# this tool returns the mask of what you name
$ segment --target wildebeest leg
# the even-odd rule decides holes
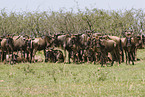
[[[27,54],[28,59],[31,64],[32,58],[32,51],[29,51]]]
[[[116,51],[114,52],[117,59],[116,59],[118,62],[118,67],[121,62],[120,57],[120,53],[116,48]],[[115,59],[115,58],[114,57],[114,59]]]
[[[22,59],[26,58],[25,57],[23,54],[23,52],[22,48],[20,48],[21,56]],[[17,50],[17,54],[18,56],[18,52]],[[24,60],[21,61],[23,61],[24,64]]]
[[[1,63],[2,62],[3,52],[1,50],[0,55],[1,60],[0,58]]]
[[[66,49],[64,49],[64,63],[66,63]],[[68,53],[69,53],[69,52],[68,51]],[[68,57],[69,57],[69,56],[68,55]]]
[[[101,63],[101,67],[103,67],[103,63],[105,62],[106,64],[105,59],[104,53],[101,52],[100,57]]]
[[[1,61],[4,61],[4,51],[2,51],[2,56]]]
[[[134,65],[134,58],[135,60],[133,53],[131,53],[132,61],[132,65]]]
[[[131,57],[131,54],[132,53],[128,52],[128,60],[130,66]]]
[[[134,61],[139,61],[141,59],[137,58],[137,48],[135,48],[134,53]]]
[[[49,53],[50,52],[46,51],[45,60],[45,62],[48,62],[48,59]]]
[[[5,65],[6,62],[6,52],[4,50],[2,53],[2,62],[3,60]]]
[[[46,54],[46,50],[44,48],[44,52],[45,62],[47,62]]]
[[[2,52],[0,52],[0,60],[2,63]]]
[[[124,52],[122,50],[122,62],[124,62]]]
[[[10,64],[13,65],[14,64],[14,60],[13,51],[12,52],[12,60],[10,60]]]
[[[76,56],[74,51],[71,52],[71,57],[72,57],[74,64],[76,61]]]
[[[30,61],[29,60],[30,57],[29,56],[30,54],[27,50],[26,55],[27,53],[26,60]]]
[[[76,57],[76,62],[80,63],[79,51],[78,53],[77,51],[75,55]]]
[[[127,65],[128,57],[128,53],[129,52],[125,51],[126,59],[126,63]]]
[[[79,50],[78,55],[79,61],[82,62],[82,50]]]
[[[114,62],[114,60],[112,60],[111,66],[113,66]]]
[[[70,64],[71,52],[69,50],[68,55],[68,63]]]
[[[104,58],[101,57],[101,67],[103,67]]]
[[[32,62],[35,62],[35,55],[37,50],[35,49],[33,50],[31,56],[32,54]]]
[[[85,62],[85,54],[83,54],[82,57],[82,62]]]
[[[24,57],[24,60],[26,58],[25,53],[25,49],[22,53]]]
[[[115,58],[117,57],[115,53],[116,52],[111,52],[112,59],[111,66],[113,66]]]

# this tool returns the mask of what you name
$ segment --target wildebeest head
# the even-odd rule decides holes
[[[101,39],[97,38],[94,38],[92,42],[94,43],[92,44],[96,51],[96,52],[100,53],[98,52],[101,52],[104,47],[105,47],[103,41],[102,43]]]
[[[8,34],[6,40],[6,45],[7,51],[12,51],[13,49],[14,43],[13,45],[13,40]]]
[[[55,34],[53,38],[55,40],[52,42],[54,47],[59,47],[63,45],[65,41],[66,37],[66,35],[60,34]]]
[[[48,36],[43,36],[43,37],[46,42],[46,48],[53,46],[55,38],[51,36],[46,35]]]
[[[33,44],[32,40],[34,39],[28,39],[26,40],[25,41],[27,51],[28,50],[32,49],[33,45]]]
[[[76,38],[77,37],[73,36],[69,38],[69,46],[72,47],[76,47]]]
[[[138,35],[134,37],[134,42],[136,47],[142,49],[140,48],[144,48],[143,44],[142,37],[141,35]]]
[[[132,43],[131,40],[132,37],[126,37],[126,45],[125,46],[128,52],[132,51],[131,50]]]

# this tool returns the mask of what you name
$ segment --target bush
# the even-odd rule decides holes
[[[22,13],[11,12],[8,14],[5,9],[2,9],[0,13],[0,33],[1,35],[9,33],[15,33],[15,35],[26,34],[27,34],[34,37],[39,37],[42,35],[46,34],[51,35],[55,33],[82,33],[86,30],[93,30],[96,32],[101,32],[99,33],[114,35],[121,36],[121,32],[127,29],[129,29],[133,30],[136,34],[140,33],[140,30],[144,31],[145,23],[144,24],[145,20],[144,17],[145,17],[143,9],[137,9],[139,10],[134,9],[128,10],[116,10],[118,11],[112,10],[104,10],[95,8],[93,9],[87,9],[87,7],[85,11],[80,11],[82,10],[78,9],[78,12],[74,12],[73,9],[70,11],[61,10],[57,12],[51,11],[37,12],[39,11],[33,12],[20,12]]]

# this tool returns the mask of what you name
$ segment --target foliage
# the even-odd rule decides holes
[[[15,33],[16,35],[23,34],[27,34],[33,36],[38,37],[45,34],[64,33],[84,33],[85,30],[91,30],[105,34],[109,34],[114,35],[121,36],[121,32],[125,30],[132,29],[136,34],[141,32],[140,31],[144,32],[145,24],[145,19],[144,10],[142,9],[138,9],[138,10],[131,8],[133,9],[127,10],[104,10],[95,8],[93,9],[89,9],[87,7],[85,11],[80,11],[82,10],[78,9],[78,12],[74,12],[73,9],[70,11],[66,11],[62,9],[57,12],[51,11],[52,10],[41,12],[37,12],[39,11],[33,12],[18,12],[20,13],[13,12],[7,13],[5,9],[2,9],[0,13],[0,35],[6,34],[9,33]]]

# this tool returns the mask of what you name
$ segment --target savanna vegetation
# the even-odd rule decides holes
[[[13,12],[7,13],[5,9],[0,10],[0,33],[1,35],[9,33],[15,33],[16,35],[23,34],[34,35],[32,36],[38,37],[45,34],[64,33],[82,33],[86,30],[92,30],[96,32],[112,35],[114,35],[121,36],[121,32],[127,29],[132,29],[135,33],[140,33],[141,29],[144,33],[145,23],[145,13],[143,9],[133,9],[133,8],[129,10],[106,10],[94,8],[95,9],[90,9],[86,8],[86,10],[82,11],[79,8],[77,12],[73,11],[73,8],[71,11],[67,11],[62,9],[56,12],[51,10],[42,12],[37,11],[33,12]]]
[[[76,96],[74,97],[83,96],[91,97],[106,96],[123,96],[121,97],[130,96],[135,96],[144,97],[145,95],[145,49],[140,50],[139,48],[137,57],[141,59],[140,61],[136,61],[134,65],[126,65],[125,63],[121,63],[119,67],[116,62],[111,68],[109,64],[107,67],[101,67],[99,63],[95,64],[90,64],[86,63],[82,64],[78,64],[50,63],[43,63],[45,62],[37,63],[21,63],[13,65],[6,64],[0,63],[0,97],[19,97],[26,96],[30,97],[35,96],[58,97],[60,96],[65,97]],[[18,13],[14,12],[6,13],[5,9],[1,10],[0,15],[0,35],[7,34],[15,33],[16,35],[23,34],[29,34],[27,35],[38,37],[45,34],[51,35],[55,33],[82,33],[86,30],[92,30],[100,33],[112,35],[122,36],[121,32],[127,29],[132,29],[136,34],[141,33],[140,31],[144,32],[145,22],[145,17],[144,10],[140,9],[122,10],[113,11],[115,10],[90,9],[86,9],[85,11],[78,10],[78,12],[61,10],[57,12],[52,11],[38,12],[22,12]]]
[[[116,62],[111,68],[109,63],[107,67],[101,67],[100,64],[86,64],[88,63],[81,64],[77,64],[49,63],[22,63],[13,65],[5,64],[0,64],[0,96],[3,97],[36,97],[44,96],[47,97],[72,97],[70,96],[79,97],[77,96],[83,97],[81,96],[90,97],[111,96],[118,97],[126,97],[124,96],[131,97],[136,97],[134,96],[144,97],[145,95],[145,51],[143,48],[142,50],[138,50],[138,57],[142,60],[135,62],[135,65],[127,65],[123,63],[118,66]]]

